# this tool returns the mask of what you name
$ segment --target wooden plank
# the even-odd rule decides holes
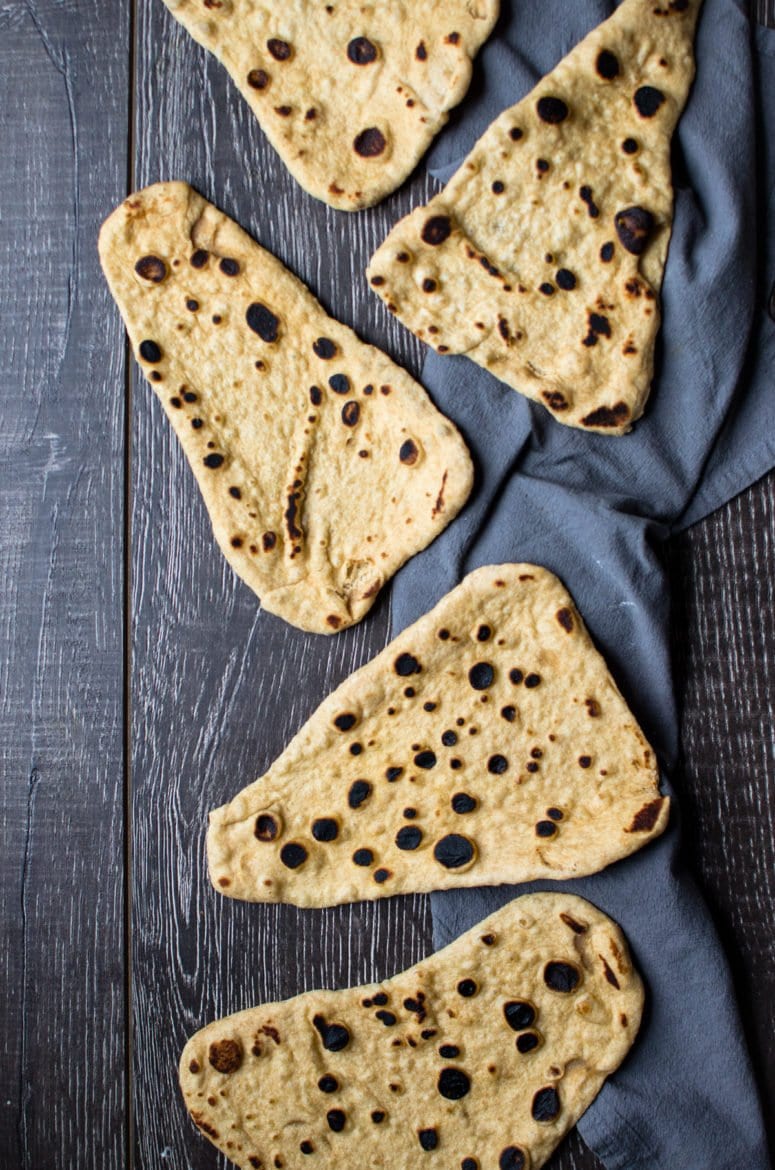
[[[0,1076],[0,1165],[11,1168],[54,1167],[102,1170],[123,1164],[126,1145],[122,717],[123,687],[122,572],[124,385],[124,338],[99,271],[95,243],[98,222],[125,188],[128,99],[128,9],[120,0],[79,0],[77,22],[89,35],[73,35],[77,6],[57,0],[1,0],[0,5],[0,105],[3,128],[3,164],[0,170],[0,343],[4,424],[0,432],[0,618],[4,649],[0,662],[0,742],[2,746],[0,901],[5,940],[0,950],[0,1027],[4,1054]]]
[[[704,888],[732,965],[743,1022],[765,1102],[771,1142],[775,1143],[775,799],[775,735],[771,718],[775,699],[775,642],[772,635],[772,614],[775,609],[775,473],[673,542],[670,560],[674,606],[676,684],[683,697],[682,743],[684,760],[679,782],[684,825],[691,860]]]

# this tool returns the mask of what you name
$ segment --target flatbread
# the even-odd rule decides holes
[[[267,772],[228,804],[211,813],[208,837],[209,876],[218,890],[239,899],[319,906],[457,886],[480,886],[545,878],[562,879],[594,872],[642,847],[666,827],[670,802],[659,793],[656,759],[594,646],[568,593],[549,571],[525,564],[480,568],[326,699]]]
[[[412,171],[469,86],[472,59],[491,31],[498,16],[499,0],[393,0],[389,1],[338,0],[330,4],[307,0],[163,0],[169,9],[199,44],[214,53],[227,68],[276,151],[297,181],[312,195],[340,210],[370,207],[399,186]]]
[[[428,544],[456,514],[470,492],[472,472],[468,451],[455,428],[434,408],[423,389],[382,352],[361,342],[350,329],[330,318],[302,283],[231,221],[184,183],[161,183],[131,196],[107,219],[100,236],[100,256],[109,285],[123,315],[136,357],[156,392],[190,462],[211,517],[215,538],[235,572],[258,594],[265,608],[304,630],[330,634],[362,619],[381,587],[408,558]]]
[[[581,42],[526,98],[497,117],[444,190],[433,201],[401,220],[375,254],[368,270],[371,285],[403,323],[440,353],[464,354],[524,395],[542,404],[563,424],[605,434],[624,434],[643,411],[653,376],[654,347],[660,321],[658,298],[674,216],[669,144],[694,76],[693,35],[701,0],[624,0],[614,14]]]
[[[285,1002],[264,1005],[209,1024],[189,1041],[180,1060],[180,1079],[186,1105],[199,1129],[244,1170],[330,1168],[341,1170],[411,1169],[421,1165],[468,1170],[538,1170],[624,1058],[638,1033],[644,993],[619,927],[587,901],[565,894],[533,894],[514,900],[440,952],[381,984],[341,991],[312,991]]]

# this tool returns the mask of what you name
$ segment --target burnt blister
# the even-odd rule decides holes
[[[582,418],[582,425],[593,427],[618,427],[624,424],[630,417],[630,409],[623,401],[611,407],[606,405],[597,408]]]
[[[451,799],[451,806],[453,811],[461,816],[475,811],[477,807],[477,802],[474,797],[466,793],[461,792],[453,795]]]
[[[240,266],[238,261],[233,258],[225,257],[220,260],[219,268],[222,273],[230,277],[234,277],[238,275],[240,271]]]
[[[359,65],[366,65],[372,63],[377,59],[378,53],[377,47],[367,38],[363,36],[359,36],[352,39],[347,46],[347,55],[349,60],[353,63]]]
[[[437,764],[437,758],[434,752],[429,750],[425,750],[418,753],[414,756],[414,762],[417,767],[426,770],[432,769]]]
[[[478,988],[476,981],[470,978],[465,978],[467,979],[460,980],[457,985],[457,992],[464,998],[470,998],[476,995]]]
[[[373,863],[374,857],[372,850],[364,847],[356,850],[352,855],[352,859],[355,864],[361,867],[368,867]]]
[[[438,1131],[434,1128],[426,1128],[418,1132],[418,1139],[421,1146],[424,1151],[429,1152],[435,1150],[438,1145]]]
[[[266,842],[272,842],[277,838],[280,832],[280,827],[276,818],[270,814],[260,814],[256,819],[254,829],[254,835],[259,841]]]
[[[503,1007],[504,1016],[509,1027],[515,1031],[522,1031],[532,1026],[536,1018],[536,1009],[529,1001],[517,1000],[507,1002]]]
[[[543,975],[545,984],[553,991],[566,994],[573,992],[579,984],[581,976],[579,970],[572,964],[562,961],[550,961],[545,965]]]
[[[165,263],[160,257],[153,255],[147,255],[139,258],[135,265],[135,272],[143,279],[151,283],[158,284],[162,283],[166,277],[167,273],[167,268]]]
[[[369,158],[377,157],[383,153],[387,145],[385,137],[378,127],[369,127],[358,134],[353,142],[353,149],[360,157]]]
[[[609,50],[604,49],[598,55],[596,62],[596,70],[601,77],[606,80],[612,80],[618,76],[620,71],[620,67],[618,59],[614,53]]]
[[[474,845],[469,839],[459,834],[449,834],[439,840],[434,847],[434,857],[437,862],[447,869],[458,869],[464,867],[473,860],[475,853]]]
[[[421,237],[424,242],[432,246],[438,246],[444,243],[450,236],[452,229],[451,219],[447,216],[432,216],[425,223],[421,233]]]
[[[322,1015],[316,1015],[313,1019],[313,1025],[319,1034],[324,1048],[333,1052],[337,1052],[346,1048],[350,1040],[350,1033],[344,1025],[335,1023],[328,1023]]]
[[[196,269],[201,269],[206,266],[209,259],[209,252],[204,249],[196,249],[190,258],[190,265]]]
[[[294,870],[302,866],[307,859],[308,854],[306,848],[301,844],[297,842],[290,842],[283,846],[280,852],[280,858],[283,864],[288,868]]]
[[[557,833],[557,827],[552,821],[542,820],[535,824],[535,832],[538,837],[543,838],[551,838]]]
[[[319,337],[313,343],[313,350],[317,357],[323,360],[331,360],[338,352],[336,344],[330,339],[323,337]]]
[[[600,213],[598,207],[594,201],[592,189],[589,185],[582,185],[579,189],[579,197],[586,204],[590,218],[598,218]]]
[[[331,376],[328,381],[331,389],[337,394],[342,395],[349,393],[351,384],[348,376],[342,373],[338,373]]]
[[[444,731],[441,736],[441,744],[446,747],[451,747],[456,745],[458,741],[458,737],[456,732],[450,729]]]
[[[618,237],[623,247],[630,253],[638,256],[642,254],[647,246],[655,225],[654,217],[650,211],[638,206],[634,206],[618,211],[613,219]]]
[[[500,775],[506,772],[509,766],[507,758],[500,754],[494,754],[489,758],[487,766],[489,772],[494,775]]]
[[[162,357],[162,352],[158,344],[154,340],[146,339],[139,344],[139,355],[142,360],[150,364],[155,364],[161,361]]]
[[[509,1146],[502,1151],[499,1157],[499,1170],[526,1170],[527,1164],[527,1157],[524,1151],[519,1147],[513,1146]]]
[[[565,291],[571,291],[576,288],[577,281],[575,276],[568,268],[562,268],[557,271],[555,278],[558,287]]]
[[[339,834],[339,827],[337,821],[333,818],[327,817],[317,819],[313,822],[312,829],[312,834],[315,840],[324,843],[335,841]]]
[[[355,400],[350,400],[343,405],[341,412],[342,423],[349,428],[353,428],[358,424],[360,417],[360,405]]]
[[[338,1090],[339,1084],[335,1076],[329,1074],[325,1074],[317,1082],[319,1090],[327,1094],[330,1094]]]
[[[238,1070],[242,1063],[243,1057],[243,1050],[241,1042],[237,1039],[225,1039],[211,1043],[208,1054],[208,1058],[211,1065],[218,1072],[225,1075],[230,1074]]]
[[[395,661],[394,666],[395,672],[402,677],[407,677],[420,672],[421,667],[417,659],[409,653],[402,653]]]
[[[470,668],[468,675],[469,682],[472,688],[479,691],[488,689],[493,684],[494,678],[494,668],[489,662],[478,662]]]
[[[357,809],[368,799],[372,791],[372,786],[367,780],[356,780],[350,787],[348,795],[348,804],[351,809]]]
[[[395,842],[398,848],[405,851],[413,851],[420,847],[423,837],[422,830],[416,826],[404,826],[398,832],[395,839]]]
[[[417,461],[419,453],[416,443],[411,439],[407,439],[401,446],[399,452],[399,460],[406,465],[410,466],[414,465]]]
[[[521,1055],[526,1055],[536,1050],[540,1044],[540,1037],[536,1032],[528,1031],[517,1037],[516,1044],[516,1048]]]
[[[254,68],[249,71],[247,75],[247,83],[252,88],[261,91],[267,88],[270,83],[271,78],[265,70],[258,68]]]
[[[279,319],[266,305],[260,302],[254,302],[247,307],[246,314],[246,320],[249,328],[267,343],[273,343],[277,341],[279,334]]]
[[[531,1114],[535,1121],[542,1123],[550,1123],[558,1117],[561,1109],[559,1095],[555,1086],[547,1086],[538,1090],[534,1095],[531,1108]]]
[[[357,716],[350,712],[345,712],[336,716],[334,720],[334,724],[337,729],[342,732],[346,732],[352,729],[355,725],[357,721]]]
[[[451,1100],[460,1100],[470,1092],[471,1084],[469,1076],[461,1069],[456,1067],[448,1067],[441,1070],[437,1084],[438,1091],[445,1098]]]
[[[267,49],[273,58],[278,61],[288,61],[292,55],[292,48],[289,43],[279,38],[270,38],[267,42]]]
[[[329,1128],[335,1133],[339,1133],[345,1128],[346,1122],[346,1116],[343,1110],[339,1109],[332,1109],[327,1112],[326,1117]]]
[[[539,118],[547,124],[558,124],[564,121],[569,115],[569,109],[565,101],[559,98],[551,96],[546,96],[539,99],[536,107]]]
[[[638,89],[635,94],[633,99],[639,114],[645,118],[653,117],[658,111],[666,99],[664,95],[657,87],[647,86],[643,86]]]

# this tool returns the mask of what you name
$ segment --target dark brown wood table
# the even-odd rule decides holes
[[[159,179],[186,178],[286,262],[335,314],[417,373],[421,348],[368,291],[360,273],[391,223],[431,191],[423,172],[375,211],[348,217],[311,200],[290,180],[220,66],[192,42],[158,0],[0,0],[0,341],[3,425],[0,431],[0,719],[2,848],[0,852],[0,1024],[4,1048],[0,1081],[0,1167],[4,1170],[200,1170],[225,1164],[189,1122],[175,1086],[177,1055],[190,1032],[212,1017],[319,985],[340,986],[386,976],[430,950],[429,902],[419,895],[319,912],[238,904],[215,895],[206,877],[203,848],[206,813],[260,773],[329,690],[385,644],[390,614],[389,590],[365,623],[330,640],[304,635],[265,613],[217,553],[193,478],[150,392],[129,359],[124,332],[99,270],[95,240],[101,220],[130,190]],[[745,1027],[763,1096],[775,1113],[775,745],[773,741],[775,476],[769,476],[671,545],[677,684],[683,700],[683,807],[689,847],[733,965]],[[552,1170],[590,1170],[598,1164],[574,1135],[553,1158]],[[758,15],[775,25],[774,0],[759,0]]]

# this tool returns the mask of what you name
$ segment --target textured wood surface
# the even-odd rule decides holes
[[[359,274],[393,221],[429,193],[421,175],[373,213],[348,217],[313,202],[289,179],[220,66],[190,40],[157,0],[0,0],[0,116],[5,148],[0,176],[0,344],[5,424],[0,435],[0,619],[8,649],[0,662],[3,851],[0,855],[0,1027],[6,1040],[0,1099],[0,1167],[76,1170],[199,1170],[227,1164],[187,1121],[174,1080],[178,1053],[189,1032],[216,1015],[319,985],[336,986],[380,978],[430,950],[429,904],[419,896],[317,912],[239,905],[216,896],[206,877],[203,848],[206,813],[263,770],[324,694],[385,644],[390,616],[387,592],[365,623],[330,640],[304,635],[262,612],[217,553],[192,476],[146,383],[126,368],[123,334],[98,271],[94,244],[98,222],[127,190],[163,178],[187,178],[304,278],[326,306],[416,373],[420,346],[385,315]],[[767,1100],[775,1103],[775,766],[771,718],[775,661],[771,630],[775,475],[675,542],[670,554],[679,685],[684,698],[684,808],[690,846],[734,966],[748,1035]],[[573,1135],[551,1162],[552,1170],[592,1170],[600,1165]]]
[[[48,0],[0,1],[0,306],[3,425],[0,429],[0,722],[2,847],[0,851],[0,1027],[3,1055],[0,1077],[0,1167],[19,1168],[120,1166],[125,1159],[126,1042],[125,1009],[123,687],[124,338],[99,271],[94,239],[105,208],[122,196],[126,185],[129,24],[123,4],[85,0],[77,6],[89,38],[73,36],[74,5]]]

